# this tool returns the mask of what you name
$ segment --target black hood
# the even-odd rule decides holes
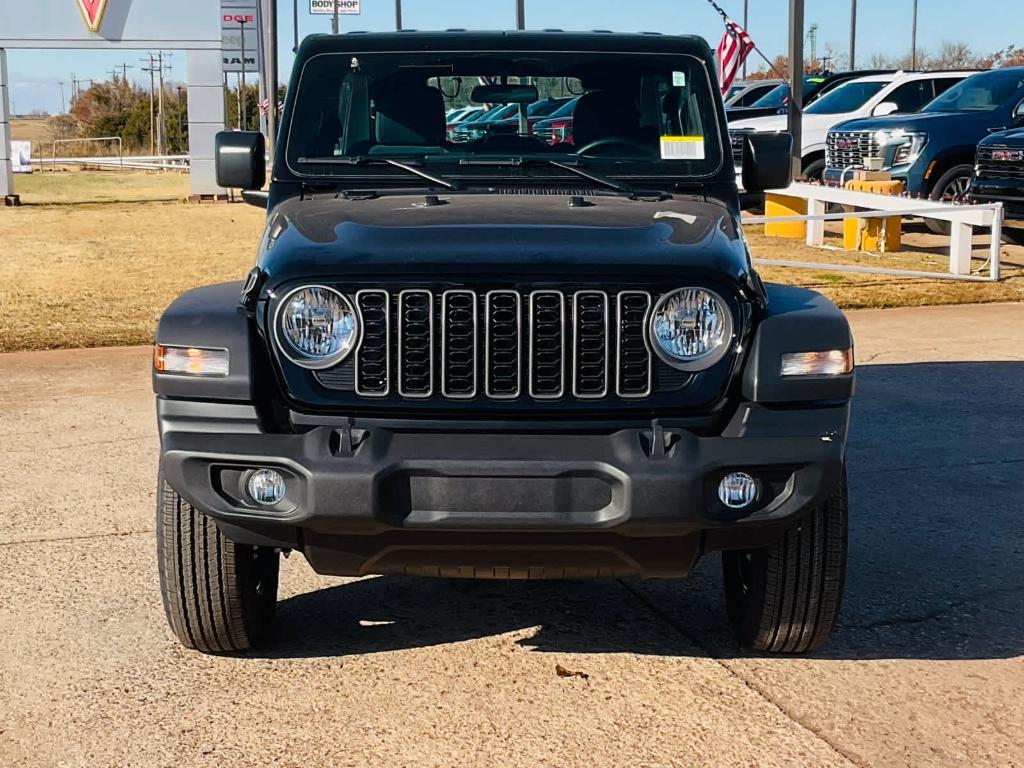
[[[643,279],[688,276],[736,285],[747,283],[751,272],[746,247],[731,213],[723,204],[682,199],[650,201],[600,194],[587,196],[583,205],[571,205],[570,193],[547,194],[539,193],[450,193],[432,201],[423,194],[402,193],[357,200],[333,196],[285,201],[271,213],[258,260],[270,289],[295,280],[341,280],[352,276],[397,277],[430,275],[472,280],[475,275],[508,278],[542,275],[581,280],[604,275]]]

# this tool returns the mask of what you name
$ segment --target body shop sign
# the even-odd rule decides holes
[[[342,15],[357,15],[361,13],[361,0],[310,0],[310,14],[332,15],[335,11],[335,3],[337,6],[337,12]]]

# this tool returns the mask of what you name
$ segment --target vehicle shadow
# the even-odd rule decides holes
[[[841,625],[819,657],[841,659],[1001,659],[1024,654],[1024,539],[1019,517],[1024,507],[1024,361],[867,366],[860,369],[849,450],[851,501],[850,561]],[[731,657],[743,655],[731,637],[724,611],[717,555],[701,561],[690,580],[663,582],[468,582],[390,577],[365,579],[285,599],[279,604],[279,639],[261,655],[287,657],[362,654],[443,644],[510,633],[506,641],[537,651]]]

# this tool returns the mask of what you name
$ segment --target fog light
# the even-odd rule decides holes
[[[274,506],[281,502],[284,498],[286,490],[286,484],[284,478],[279,472],[269,469],[261,469],[253,472],[249,477],[246,484],[248,494],[253,501],[262,506]]]
[[[757,484],[753,477],[743,472],[733,472],[723,478],[719,485],[718,494],[720,501],[726,506],[733,509],[740,509],[748,506],[754,502],[757,496]]]

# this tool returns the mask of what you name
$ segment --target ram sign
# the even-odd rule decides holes
[[[357,15],[361,13],[360,0],[310,0],[310,14],[333,15],[335,11],[335,3],[337,6],[337,13],[344,15]]]

